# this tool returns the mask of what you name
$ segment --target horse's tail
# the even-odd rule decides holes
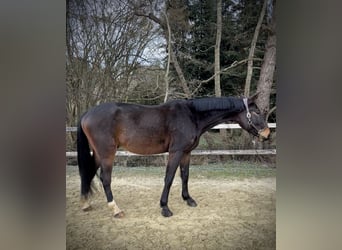
[[[86,198],[90,194],[88,193],[92,193],[91,184],[97,170],[95,159],[93,155],[91,155],[89,144],[88,140],[83,130],[80,122],[78,126],[77,133],[77,156],[78,162],[79,172],[81,179],[81,195]]]

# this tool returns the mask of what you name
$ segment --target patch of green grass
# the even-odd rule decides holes
[[[193,166],[190,167],[190,175],[195,178],[229,179],[234,179],[239,178],[237,179],[250,178],[257,178],[276,177],[276,169],[268,167],[262,165],[258,165],[255,163],[233,163],[231,164],[217,164],[213,165],[213,164],[209,165]]]
[[[276,169],[259,163],[241,162],[231,162],[229,163],[221,164],[199,165],[190,165],[190,178],[224,179],[262,178],[271,177],[276,177]],[[117,177],[137,176],[156,177],[164,177],[165,173],[165,167],[121,167],[117,166],[113,168],[113,175]]]
[[[126,167],[117,166],[113,167],[113,176],[121,178],[120,177],[138,176],[147,177],[157,177],[164,176],[165,172],[165,167],[157,167],[153,166],[149,167]]]

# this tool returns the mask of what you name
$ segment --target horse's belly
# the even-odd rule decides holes
[[[166,149],[163,145],[153,145],[155,146],[147,145],[139,145],[135,144],[133,145],[123,145],[123,146],[126,150],[136,154],[147,155],[153,154],[157,154],[162,153],[167,151],[167,147]]]
[[[169,151],[168,150],[168,143],[166,140],[158,138],[134,138],[131,140],[127,140],[120,145],[128,151],[132,152],[133,153],[145,155],[153,154],[157,154],[165,152]]]
[[[136,154],[145,155],[157,154],[166,152],[165,148],[161,147],[155,147],[151,148],[143,147],[136,147],[133,146],[129,147],[123,147],[128,151]]]

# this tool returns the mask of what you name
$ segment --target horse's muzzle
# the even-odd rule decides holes
[[[270,136],[270,129],[267,127],[258,132],[259,134],[259,138],[261,141],[266,140],[268,140]]]

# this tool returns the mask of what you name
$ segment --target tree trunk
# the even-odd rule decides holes
[[[267,114],[270,108],[269,106],[270,100],[271,89],[272,87],[276,61],[276,36],[275,29],[276,25],[274,9],[275,6],[273,6],[272,19],[270,25],[270,32],[266,44],[266,48],[264,56],[263,63],[261,67],[260,75],[257,87],[257,92],[259,92],[258,98],[256,102],[261,111]]]
[[[275,1],[272,1],[273,6],[272,10],[271,16],[271,20],[269,24],[269,35],[266,44],[266,49],[264,55],[263,62],[260,73],[259,80],[257,86],[257,92],[259,92],[258,98],[257,98],[256,102],[260,110],[267,116],[270,109],[270,96],[272,87],[276,61],[276,37],[275,28],[276,26],[274,6]],[[263,148],[268,147],[270,141],[262,142],[257,141],[256,146],[258,148]]]
[[[257,103],[258,107],[266,114],[269,110],[270,106],[269,108],[270,95],[273,82],[273,77],[275,69],[276,55],[276,36],[277,35],[273,34],[268,37],[268,38],[266,46],[266,49],[264,57],[264,63],[262,64],[260,76],[257,88],[257,92],[259,92]]]
[[[256,45],[260,30],[265,13],[266,9],[267,1],[269,0],[264,0],[263,6],[259,17],[257,25],[255,29],[254,34],[249,52],[248,61],[247,74],[245,84],[244,94],[247,98],[250,94],[250,89],[251,81],[253,73],[253,59]]]
[[[169,52],[171,55],[171,60],[174,66],[180,81],[181,85],[182,88],[187,99],[191,97],[191,93],[189,89],[188,85],[186,81],[182,70],[178,62],[178,60],[172,48],[171,49]]]
[[[171,58],[169,53],[168,54],[167,65],[165,74],[164,78],[165,82],[165,92],[164,103],[167,102],[169,93],[169,71]],[[168,38],[167,42],[168,50],[170,52],[172,50],[171,43],[171,31],[170,26],[169,24],[167,15],[164,12],[165,19],[166,19],[168,34]]]
[[[215,96],[220,97],[221,95],[220,76],[220,46],[221,42],[222,26],[222,0],[217,0],[217,15],[216,32],[216,36],[215,53],[215,63],[214,68],[215,72]]]
[[[214,50],[215,56],[214,68],[215,82],[215,96],[217,97],[221,97],[220,75],[220,50],[222,31],[222,0],[217,0],[217,16],[216,31],[216,35],[215,52]],[[225,139],[227,137],[227,133],[226,129],[220,129],[220,133],[221,137]]]

